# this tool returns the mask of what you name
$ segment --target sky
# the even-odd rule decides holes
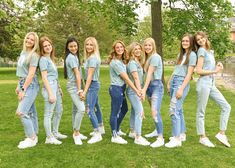
[[[139,19],[142,20],[145,18],[143,17],[150,15],[150,6],[145,4],[146,3],[141,3],[140,8],[136,10],[137,14],[139,14]],[[227,0],[231,2],[231,3],[235,8],[235,0]],[[163,0],[163,2],[168,2],[168,0]],[[139,2],[141,1],[139,0],[138,0]]]

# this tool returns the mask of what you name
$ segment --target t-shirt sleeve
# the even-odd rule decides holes
[[[116,61],[117,62],[113,62],[112,66],[113,66],[115,72],[119,75],[124,72],[126,72],[125,68],[123,67],[121,63]]]
[[[197,56],[195,52],[191,52],[189,59],[189,66],[196,66],[197,60]]]
[[[129,67],[130,73],[138,71],[137,70],[137,66],[135,62],[133,61],[132,61],[129,63]]]
[[[43,57],[41,57],[39,61],[40,72],[41,71],[46,71],[48,67],[48,61]]]
[[[152,66],[156,67],[160,64],[159,63],[160,60],[158,56],[153,56],[150,61],[149,65]]]
[[[206,50],[203,48],[199,48],[198,52],[197,53],[198,58],[202,56],[203,57],[207,56],[206,55]]]
[[[97,59],[95,58],[91,58],[88,62],[88,66],[86,67],[91,68],[96,68],[97,66]]]
[[[38,65],[39,60],[39,56],[35,53],[33,53],[32,56],[30,63],[30,66],[35,67],[39,66]]]
[[[75,57],[70,57],[68,61],[68,65],[71,69],[79,67],[79,65]]]

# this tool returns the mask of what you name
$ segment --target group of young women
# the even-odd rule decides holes
[[[222,63],[215,64],[214,56],[210,49],[210,44],[206,34],[203,32],[197,32],[195,36],[186,34],[182,37],[180,45],[180,52],[177,58],[175,69],[170,78],[167,85],[167,89],[171,98],[169,114],[172,122],[172,137],[169,138],[169,142],[165,143],[163,135],[163,124],[160,111],[164,92],[164,87],[162,81],[162,76],[163,68],[161,56],[157,54],[156,47],[154,39],[150,38],[145,39],[142,45],[136,42],[131,43],[127,48],[123,42],[119,40],[114,42],[108,61],[110,69],[110,82],[109,92],[111,99],[111,107],[110,122],[112,137],[110,142],[121,144],[127,144],[127,142],[122,136],[126,134],[121,131],[120,126],[128,110],[127,102],[125,94],[126,93],[131,105],[130,130],[129,137],[134,139],[135,144],[154,147],[159,147],[164,145],[169,148],[181,146],[182,142],[186,141],[186,129],[183,111],[183,103],[189,91],[189,82],[195,69],[200,76],[197,82],[197,113],[196,118],[197,132],[200,137],[199,142],[208,147],[214,147],[214,145],[208,138],[205,133],[204,120],[206,106],[209,96],[220,106],[221,110],[220,125],[220,129],[216,137],[224,146],[231,147],[225,134],[230,113],[231,107],[220,92],[215,85],[214,74],[218,73],[223,67]],[[53,44],[49,38],[44,36],[39,39],[36,33],[30,32],[25,37],[22,51],[18,62],[16,75],[20,78],[16,90],[19,101],[18,107],[16,113],[20,118],[23,124],[26,138],[18,144],[18,148],[22,149],[35,146],[38,141],[38,120],[36,108],[34,103],[39,90],[38,73],[37,71],[40,70],[43,83],[42,93],[44,100],[44,125],[46,136],[45,144],[61,144],[63,139],[68,137],[59,132],[59,126],[62,113],[62,98],[63,94],[58,79],[58,73],[55,63],[55,54]],[[98,142],[102,140],[102,136],[105,132],[100,105],[99,104],[98,95],[100,88],[100,80],[99,82],[101,60],[97,40],[93,37],[88,37],[84,43],[84,65],[85,73],[83,78],[82,71],[82,63],[79,56],[79,44],[75,38],[71,37],[67,40],[65,48],[64,71],[64,76],[67,80],[67,90],[71,97],[72,103],[72,115],[73,137],[75,145],[81,145],[87,137],[79,132],[85,110],[89,117],[94,131],[90,133],[91,137],[87,142],[91,144]],[[156,141],[151,144],[148,140],[141,136],[142,120],[144,116],[143,102],[146,96],[150,106],[152,116],[156,129],[153,133],[145,137],[157,136]],[[40,55],[36,54],[39,47]]]

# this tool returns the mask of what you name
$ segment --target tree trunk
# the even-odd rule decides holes
[[[163,63],[163,59],[162,44],[162,15],[161,8],[162,4],[162,0],[152,0],[151,3],[151,10],[152,26],[152,36],[156,43],[157,53],[162,57],[162,61]],[[163,65],[163,70],[162,79],[164,83],[164,67]]]

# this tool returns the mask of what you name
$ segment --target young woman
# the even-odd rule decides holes
[[[152,116],[154,120],[157,132],[158,132],[158,136],[156,141],[149,146],[154,147],[159,147],[164,145],[163,130],[163,123],[161,117],[160,110],[162,99],[164,93],[164,89],[162,81],[162,74],[163,68],[161,56],[156,53],[156,47],[154,39],[150,38],[148,38],[144,40],[145,61],[144,68],[144,70],[146,74],[146,78],[145,83],[143,89],[143,97],[145,97],[145,93],[147,94],[149,103],[150,103]]]
[[[135,91],[138,96],[141,96],[140,92],[131,81],[128,76],[126,71],[126,67],[125,62],[126,64],[127,55],[125,47],[125,44],[121,41],[119,40],[114,42],[113,47],[113,51],[112,51],[108,62],[110,67],[110,71],[111,85],[109,89],[109,93],[111,97],[111,108],[110,123],[112,131],[112,137],[111,142],[116,143],[123,144],[127,144],[127,141],[122,138],[122,137],[118,135],[118,130],[119,132],[120,125],[128,110],[127,103],[125,96],[125,92],[126,86],[125,82]]]
[[[38,132],[38,120],[36,108],[34,103],[38,92],[39,90],[39,84],[37,74],[37,69],[39,58],[36,52],[38,48],[38,44],[39,40],[37,34],[33,32],[30,32],[25,35],[23,46],[23,49],[20,55],[17,65],[16,75],[19,77],[19,81],[16,90],[17,95],[18,93],[18,98],[19,102],[18,107],[16,111],[16,113],[20,118],[24,128],[26,138],[22,141],[19,144],[17,148],[22,149],[35,146],[37,144],[38,140],[37,136]]]
[[[134,138],[134,143],[137,144],[146,146],[151,144],[146,140],[146,139],[141,136],[142,120],[144,116],[144,112],[142,102],[140,98],[130,86],[127,89],[127,95],[131,103],[131,109],[130,126],[130,130],[129,137]],[[138,90],[142,90],[143,80],[143,75],[142,60],[141,55],[142,57],[142,47],[139,43],[133,42],[129,47],[128,53],[129,57],[127,68],[128,75],[131,80],[135,85]]]
[[[72,114],[73,134],[73,138],[76,145],[82,145],[82,141],[83,139],[87,139],[88,138],[80,133],[80,128],[83,117],[84,116],[85,108],[84,102],[81,100],[79,94],[80,94],[84,91],[81,88],[81,63],[79,57],[79,47],[78,43],[76,39],[72,37],[69,37],[66,43],[65,52],[64,75],[66,79],[68,79],[67,85],[67,89],[71,97],[72,101]]]
[[[88,114],[92,124],[94,131],[90,140],[88,140],[88,143],[91,144],[98,142],[102,140],[102,138],[101,134],[105,133],[103,124],[102,120],[102,116],[99,105],[98,100],[98,95],[100,88],[99,76],[100,72],[100,66],[101,62],[97,40],[93,37],[89,37],[85,40],[84,45],[84,53],[85,61],[84,65],[85,71],[85,86],[83,92],[81,92],[80,97],[84,101],[86,97],[86,101],[88,110]],[[101,123],[99,123],[98,118],[95,113],[95,108],[98,109],[97,114],[98,115],[100,115],[101,119]]]
[[[186,128],[184,119],[183,108],[183,103],[189,91],[189,83],[190,81],[196,65],[197,59],[196,53],[192,50],[194,50],[194,38],[193,36],[189,34],[184,34],[181,40],[180,47],[180,52],[177,58],[175,69],[170,78],[167,85],[168,93],[169,93],[171,98],[170,107],[170,113],[172,124],[172,137],[171,137],[169,142],[165,144],[166,147],[171,148],[177,147],[182,145],[182,141],[186,141]]]
[[[39,42],[40,52],[40,56],[39,65],[41,73],[43,83],[44,87],[42,89],[42,93],[44,100],[45,105],[44,106],[44,126],[46,134],[46,139],[45,143],[48,144],[60,144],[63,143],[55,138],[62,139],[67,138],[67,136],[62,134],[58,131],[61,118],[62,114],[62,91],[58,82],[58,72],[54,61],[55,57],[55,51],[51,40],[47,37],[41,37]],[[53,114],[54,109],[55,111],[56,109],[53,121],[53,131],[52,133],[51,126],[51,121]]]
[[[199,142],[204,145],[208,147],[214,147],[214,145],[209,139],[206,135],[205,130],[204,123],[204,119],[206,107],[209,97],[213,100],[219,105],[221,110],[220,121],[220,130],[215,137],[222,143],[226,146],[231,147],[225,134],[231,109],[231,107],[219,90],[216,88],[215,83],[214,75],[224,68],[223,67],[222,63],[215,63],[215,59],[213,53],[210,49],[210,43],[206,34],[206,33],[200,31],[195,34],[195,38],[198,49],[197,52],[197,57],[198,57],[196,69],[198,75],[200,75],[199,79],[197,82],[197,113],[196,117],[197,129],[197,133],[200,137]]]

